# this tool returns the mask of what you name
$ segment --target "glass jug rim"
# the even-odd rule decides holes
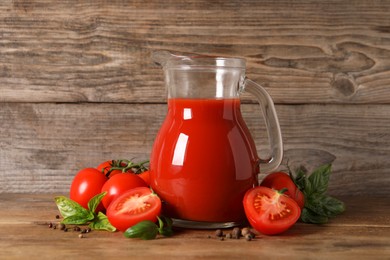
[[[193,54],[187,55],[177,55],[170,52],[164,51],[158,51],[153,53],[153,59],[156,63],[160,65],[165,69],[181,69],[213,67],[214,68],[223,68],[246,69],[246,60],[242,58],[234,57],[228,57],[214,56]]]

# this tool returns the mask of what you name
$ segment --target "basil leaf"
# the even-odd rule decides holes
[[[76,202],[64,196],[57,196],[59,197],[55,197],[55,201],[60,213],[64,218],[65,219],[69,217],[73,217],[76,216],[82,219],[89,219],[91,216],[89,210],[86,209]],[[92,214],[92,218],[93,220],[93,216]]]
[[[308,223],[319,224],[323,224],[328,222],[328,217],[319,215],[307,208],[303,208],[302,212],[300,217],[303,222]]]
[[[159,226],[158,231],[161,235],[166,236],[171,236],[173,235],[173,231],[172,229],[173,223],[172,219],[164,216],[159,216],[161,217],[157,217],[159,222]]]
[[[158,233],[158,228],[157,226],[154,222],[147,220],[143,221],[142,221],[135,225],[129,228],[124,232],[124,236],[128,238],[140,238],[144,240],[146,240],[155,239]]]
[[[324,195],[317,195],[319,196],[309,198],[308,203],[304,206],[319,215],[329,217],[333,217],[343,212],[344,212],[345,208],[344,203],[332,197]]]
[[[107,216],[104,214],[105,213],[99,212],[95,218],[89,225],[90,228],[97,230],[106,230],[112,232],[116,231],[116,228],[113,226],[111,224],[108,220]]]
[[[61,223],[66,224],[71,224],[80,225],[85,224],[95,218],[94,214],[92,212],[88,212],[88,214],[86,215],[81,215],[77,214],[72,216],[69,216],[65,218],[61,221]]]
[[[327,164],[317,168],[308,178],[309,183],[310,181],[311,188],[310,193],[308,190],[307,193],[311,195],[312,193],[318,194],[323,194],[327,191],[328,187],[329,179],[331,171],[331,164]]]
[[[88,203],[88,207],[91,212],[95,212],[96,209],[100,203],[102,199],[107,193],[108,192],[103,192],[101,193],[96,195],[90,199]]]
[[[302,167],[301,167],[297,169],[296,173],[296,177],[294,178],[292,175],[291,170],[290,172],[290,176],[293,180],[296,185],[301,191],[305,190],[307,180],[306,179],[306,172],[304,168]]]

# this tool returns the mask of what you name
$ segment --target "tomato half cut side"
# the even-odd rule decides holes
[[[299,218],[301,213],[300,207],[298,205],[294,200],[278,191],[266,187],[258,186],[247,191],[243,200],[245,212],[249,223],[258,231],[267,235],[273,235],[281,233],[293,226]]]
[[[147,187],[138,187],[125,192],[117,198],[112,201],[107,210],[107,217],[110,223],[119,230],[123,232],[127,230],[130,227],[144,220],[149,220],[153,222],[157,222],[157,216],[159,216],[161,212],[161,202],[160,198]]]

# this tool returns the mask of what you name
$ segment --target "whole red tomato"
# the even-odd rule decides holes
[[[94,168],[85,168],[78,172],[74,178],[71,184],[70,191],[70,198],[80,204],[84,208],[88,209],[88,203],[91,198],[100,193],[102,188],[104,184],[107,180],[107,177],[100,171]],[[96,210],[96,212],[105,210],[101,202]]]
[[[113,176],[108,179],[101,188],[101,192],[107,192],[107,194],[103,197],[102,202],[106,210],[112,201],[123,193],[131,189],[138,187],[146,187],[148,186],[143,179],[141,179],[138,175],[131,173],[121,173]]]
[[[148,170],[146,171],[145,171],[141,173],[137,174],[137,176],[138,176],[145,181],[146,184],[150,185],[150,174]]]
[[[287,173],[281,172],[275,172],[266,176],[261,183],[260,186],[262,186],[270,188],[277,190],[287,189],[288,190],[283,193],[286,195],[290,197],[296,201],[300,208],[301,209],[303,209],[305,202],[304,194],[300,190],[295,184],[291,177]]]
[[[161,201],[159,197],[155,194],[148,188],[144,187],[140,187],[129,190],[122,194],[111,203],[107,209],[107,217],[110,223],[119,230],[124,232],[130,227],[142,221],[147,220],[154,222],[156,222],[158,217],[161,212]]]
[[[266,187],[258,186],[247,191],[244,197],[243,202],[245,213],[250,224],[258,231],[267,235],[273,235],[281,233],[293,226],[300,217],[301,211],[297,203],[289,197],[273,189],[271,189]]]

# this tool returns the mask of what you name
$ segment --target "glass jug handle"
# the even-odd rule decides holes
[[[257,99],[261,108],[264,118],[268,135],[271,153],[269,158],[265,159],[260,159],[260,173],[269,173],[277,169],[282,162],[283,152],[283,145],[282,141],[281,132],[278,119],[272,98],[263,87],[251,80],[246,77],[242,85],[242,91],[245,91],[255,96]]]

